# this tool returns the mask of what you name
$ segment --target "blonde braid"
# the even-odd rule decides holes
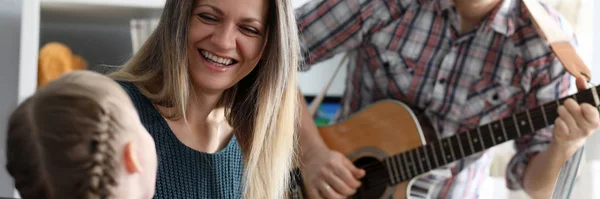
[[[114,156],[116,155],[115,144],[115,138],[114,134],[108,132],[115,132],[112,128],[111,124],[114,120],[107,115],[109,114],[103,114],[97,130],[93,134],[90,143],[90,150],[91,162],[89,170],[90,179],[87,194],[87,198],[92,199],[104,199],[113,196],[113,188],[117,186],[116,176],[117,177],[116,171],[118,168],[118,160]]]

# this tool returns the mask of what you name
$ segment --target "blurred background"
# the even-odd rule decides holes
[[[53,66],[69,66],[63,70],[92,70],[107,73],[111,68],[104,65],[117,66],[123,64],[142,44],[157,24],[156,18],[160,15],[165,0],[0,0],[0,57],[0,197],[15,197],[15,192],[12,180],[5,170],[5,155],[4,151],[6,122],[9,114],[18,104],[55,75],[44,69]],[[600,52],[600,19],[600,13],[593,13],[592,10],[600,10],[600,0],[542,0],[560,11],[575,28],[579,43],[578,50],[584,61],[592,71],[592,84],[600,83]],[[587,143],[580,174],[574,184],[572,198],[600,198],[600,152],[600,133],[596,133]],[[507,190],[504,181],[504,169],[513,152],[512,145],[508,142],[493,149],[496,156],[489,178],[485,183],[482,198],[528,198],[521,192],[512,192]],[[320,93],[342,58],[338,55],[299,75],[300,79],[300,87],[308,100]],[[344,88],[345,70],[341,69],[326,95],[326,99],[319,111],[319,116],[316,120],[318,125],[326,125],[339,106],[338,102]],[[303,5],[309,0],[292,0],[295,7]]]

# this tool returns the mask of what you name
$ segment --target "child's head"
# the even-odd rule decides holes
[[[23,198],[134,198],[138,193],[141,198],[151,198],[154,194],[154,190],[157,162],[154,142],[141,123],[130,99],[118,84],[109,78],[97,73],[86,71],[78,71],[66,74],[42,88],[20,105],[10,117],[7,141],[7,169],[14,179],[18,191]]]

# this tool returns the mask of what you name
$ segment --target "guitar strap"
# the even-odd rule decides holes
[[[308,108],[311,117],[314,117],[319,107],[334,79],[337,75],[337,74],[348,58],[349,54],[347,51],[346,53],[344,53],[343,57],[335,71],[330,78],[328,82],[324,87],[322,91],[312,100],[311,104]]]
[[[551,17],[546,10],[540,3],[539,0],[522,0],[539,35],[549,44],[551,49],[555,53],[559,60],[568,72],[575,77],[584,76],[589,83],[591,79],[591,73],[589,69],[577,53],[575,49],[571,44],[569,37],[563,32],[556,20]]]

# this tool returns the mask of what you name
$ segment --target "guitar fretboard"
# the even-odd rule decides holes
[[[594,87],[577,93],[516,114],[503,118],[464,132],[456,134],[411,150],[384,159],[384,166],[380,169],[387,169],[387,173],[389,177],[389,184],[393,185],[410,179],[439,167],[513,139],[522,137],[533,133],[548,126],[553,125],[554,121],[558,116],[557,109],[566,99],[571,98],[580,103],[587,103],[598,106],[594,98],[594,94],[598,92],[598,88]],[[595,93],[591,90],[595,88]]]

